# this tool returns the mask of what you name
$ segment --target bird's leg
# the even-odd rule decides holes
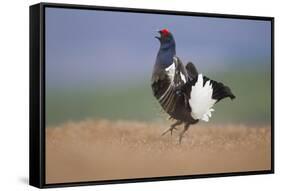
[[[179,143],[180,145],[184,134],[189,128],[189,124],[187,123],[185,123],[184,128],[180,133],[179,136]]]
[[[184,122],[180,121],[177,121],[173,124],[167,129],[162,133],[162,136],[166,134],[166,133],[170,131],[172,136],[172,132],[175,128],[176,130],[176,126],[180,125]]]

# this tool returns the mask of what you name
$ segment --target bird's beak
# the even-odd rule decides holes
[[[157,38],[160,42],[161,38],[162,37],[157,36],[154,37]],[[161,34],[160,31],[156,31],[160,34]]]

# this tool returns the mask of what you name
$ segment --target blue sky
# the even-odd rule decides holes
[[[177,53],[184,63],[192,60],[201,73],[216,72],[233,69],[244,70],[249,70],[257,68],[256,65],[270,68],[271,49],[271,27],[269,21],[262,21],[184,16],[180,16],[132,13],[86,10],[54,8],[46,8],[46,64],[47,88],[53,88],[69,86],[73,87],[92,84],[112,84],[122,82],[132,83],[140,81],[149,80],[159,46],[159,42],[154,38],[158,29],[167,28],[173,33],[176,41]]]

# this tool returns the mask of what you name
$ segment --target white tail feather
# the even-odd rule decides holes
[[[210,84],[210,80],[205,83],[205,85],[203,85],[203,75],[199,73],[197,81],[194,86],[192,86],[189,102],[190,105],[192,110],[191,115],[194,119],[200,119],[204,121],[208,122],[212,112],[214,111],[213,106],[215,104],[216,100],[212,99],[212,95],[213,91],[212,85]]]

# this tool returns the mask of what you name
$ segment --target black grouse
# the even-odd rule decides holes
[[[177,120],[176,122],[163,132],[163,135],[170,131],[172,136],[172,131],[179,125],[184,124],[184,128],[179,135],[179,142],[180,144],[184,134],[192,124],[196,124],[199,120],[208,121],[211,116],[211,114],[214,110],[213,108],[214,104],[227,97],[234,99],[235,97],[229,88],[222,83],[212,80],[205,76],[199,74],[195,66],[190,62],[184,66],[180,59],[176,55],[176,44],[172,34],[167,29],[159,30],[160,36],[155,36],[160,42],[160,48],[158,52],[152,75],[151,82],[153,93],[166,113],[167,112],[171,119]]]

